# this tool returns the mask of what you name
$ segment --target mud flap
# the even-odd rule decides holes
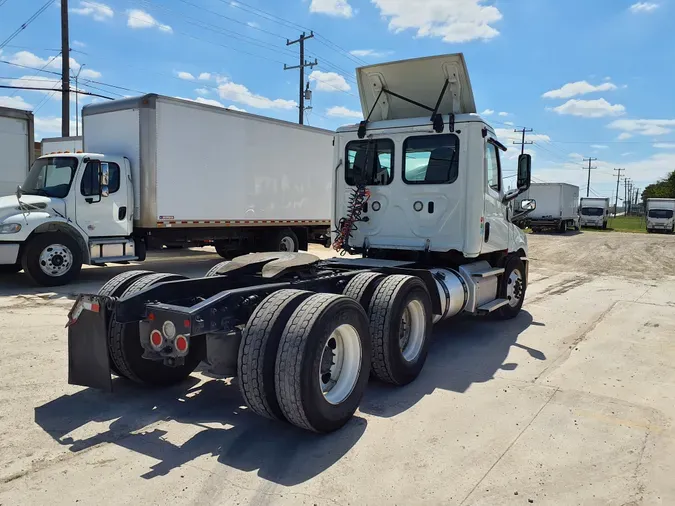
[[[112,385],[107,338],[108,328],[108,310],[104,298],[93,296],[79,296],[69,314],[68,331],[68,384],[86,386],[108,391],[112,391]]]

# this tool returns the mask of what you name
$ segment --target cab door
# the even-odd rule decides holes
[[[484,154],[485,186],[485,197],[484,212],[485,220],[483,234],[483,244],[480,252],[484,253],[508,249],[509,241],[509,231],[508,208],[503,202],[504,189],[503,185],[501,164],[498,146],[487,140],[485,144]]]
[[[89,160],[81,172],[76,184],[76,214],[77,224],[86,232],[89,237],[107,237],[130,236],[132,229],[132,221],[129,197],[132,193],[129,189],[130,182],[125,162],[110,161],[102,160]],[[107,196],[102,195],[100,181],[100,171],[99,166],[107,165],[109,177]]]

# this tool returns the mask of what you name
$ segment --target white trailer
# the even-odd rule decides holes
[[[0,107],[0,195],[14,194],[17,187],[23,182],[34,159],[34,117],[32,112],[13,108]]]
[[[648,232],[654,232],[659,231],[675,233],[675,198],[653,198],[647,199],[646,206],[646,223]]]
[[[510,202],[530,186],[531,155],[519,156],[516,189],[506,191],[499,154],[507,149],[497,140],[493,128],[477,114],[464,57],[458,54],[379,64],[356,70],[365,122],[340,128],[335,138],[333,201],[334,248],[361,256],[323,260],[306,253],[258,253],[242,256],[213,268],[204,278],[180,279],[175,275],[128,272],[109,280],[97,294],[81,295],[69,313],[69,383],[111,389],[111,373],[138,383],[167,386],[185,380],[203,360],[222,375],[238,377],[243,400],[252,412],[268,418],[284,420],[313,432],[330,432],[344,425],[357,409],[371,375],[394,385],[407,385],[420,374],[431,346],[433,323],[462,314],[492,315],[496,321],[518,317],[525,299],[528,277],[527,238],[506,213]],[[534,210],[535,202],[522,202],[524,210]]]
[[[83,151],[83,136],[71,136],[68,137],[42,138],[40,155],[67,153],[75,153]]]
[[[21,268],[42,285],[66,284],[76,276],[83,263],[95,265],[145,259],[147,245],[152,241],[161,244],[213,244],[224,258],[260,250],[293,251],[307,249],[308,243],[330,241],[331,187],[333,171],[333,132],[189,101],[153,95],[91,105],[83,108],[84,153],[64,153],[39,157],[23,185],[20,211],[15,196],[0,198],[0,222],[5,230],[0,236],[0,263],[15,271]]]
[[[610,208],[610,198],[598,198],[582,197],[580,200],[580,223],[582,227],[593,227],[606,229],[608,223]]]
[[[532,183],[528,191],[521,196],[519,200],[536,200],[537,204],[536,209],[527,215],[526,222],[533,232],[537,232],[547,229],[554,229],[561,232],[565,232],[569,229],[579,230],[580,226],[579,207],[579,186],[564,183]],[[516,209],[520,208],[517,203]]]

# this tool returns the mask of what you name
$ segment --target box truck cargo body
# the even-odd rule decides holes
[[[333,171],[333,132],[155,94],[83,107],[84,153],[59,153],[38,158],[23,187],[22,212],[17,211],[16,195],[0,201],[0,223],[11,220],[12,233],[0,234],[0,264],[22,268],[41,284],[62,284],[77,272],[81,263],[101,264],[144,259],[148,244],[214,245],[218,253],[225,257],[257,251],[294,251],[307,248],[309,242],[325,243],[330,240],[331,194]],[[48,250],[51,246],[49,236],[62,248]],[[72,239],[66,246],[63,233]],[[58,235],[42,234],[43,229]],[[22,216],[29,213],[28,223]]]
[[[594,198],[584,197],[580,199],[580,225],[586,227],[593,227],[606,229],[609,217],[610,202],[610,198]]]
[[[43,138],[41,142],[41,155],[60,153],[66,152],[75,153],[83,150],[83,136],[71,136],[67,137]]]
[[[646,200],[646,217],[647,231],[652,232],[661,231],[675,233],[675,198],[652,198]]]
[[[12,108],[0,107],[0,195],[14,194],[18,185],[23,182],[34,159],[34,117],[32,112]]]
[[[534,232],[552,228],[564,232],[569,228],[579,229],[579,186],[563,183],[532,183],[528,191],[522,194],[518,201],[529,200],[536,200],[536,209],[527,215],[527,223]]]

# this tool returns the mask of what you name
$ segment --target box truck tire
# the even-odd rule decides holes
[[[269,244],[268,250],[271,251],[298,252],[300,247],[298,236],[289,228],[284,228],[278,232],[274,238]]]
[[[515,318],[520,312],[524,301],[527,284],[525,276],[526,269],[523,261],[516,255],[512,255],[506,260],[505,270],[500,282],[498,294],[498,298],[507,299],[509,303],[501,307],[493,313],[495,319],[504,320]]]
[[[67,284],[77,277],[82,267],[82,252],[78,243],[73,237],[63,232],[50,232],[35,235],[28,243],[25,248],[22,259],[22,267],[33,281],[42,286],[58,286]]]

